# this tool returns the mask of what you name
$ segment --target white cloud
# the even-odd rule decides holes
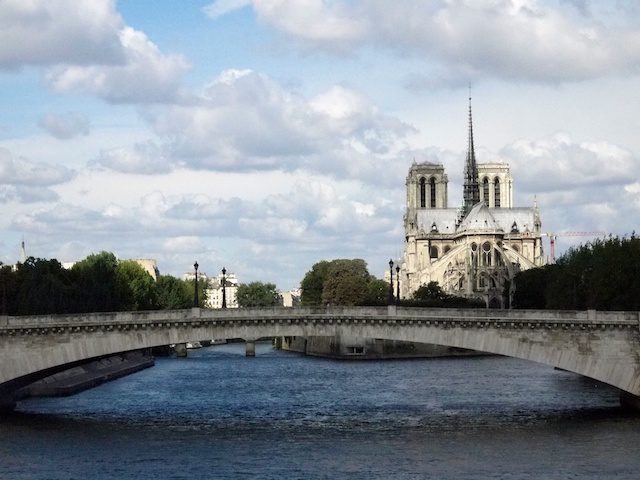
[[[39,122],[39,126],[56,138],[60,140],[65,140],[73,138],[80,135],[88,135],[90,130],[90,123],[88,117],[83,114],[75,112],[71,112],[63,115],[53,114],[50,113],[43,116]]]
[[[172,140],[164,145],[166,158],[191,167],[223,171],[281,170],[289,171],[304,170],[324,173],[339,177],[364,178],[380,183],[387,181],[387,177],[380,175],[380,168],[394,159],[398,150],[405,147],[401,139],[414,128],[393,117],[385,115],[366,97],[346,87],[336,86],[310,100],[294,92],[286,90],[265,75],[246,70],[229,70],[222,73],[206,87],[199,99],[190,103],[150,108],[144,113],[158,137]]]
[[[492,76],[550,82],[581,80],[614,73],[637,73],[640,59],[640,33],[632,19],[638,17],[628,15],[623,4],[610,9],[615,11],[606,16],[578,15],[556,2],[509,0],[478,1],[470,0],[408,0],[390,3],[386,0],[253,0],[252,4],[257,17],[263,22],[307,49],[351,51],[363,44],[370,44],[420,56],[456,72],[466,72],[466,81],[483,76]],[[418,83],[439,83],[443,78],[427,78]]]
[[[3,0],[0,4],[0,68],[16,68],[25,65],[49,65],[62,63],[85,64],[112,64],[124,61],[123,49],[117,33],[123,22],[115,9],[114,0],[93,0],[89,2],[79,2],[75,0],[49,0],[45,1],[23,0]]]
[[[141,32],[125,26],[118,34],[124,53],[124,62],[119,65],[63,65],[51,68],[46,75],[47,82],[56,92],[79,91],[95,95],[113,103],[140,103],[157,102],[161,103],[176,101],[180,94],[180,84],[182,76],[189,68],[187,61],[180,55],[165,55]]]
[[[280,278],[286,278],[284,286],[295,286],[309,266],[323,256],[344,257],[386,258],[391,246],[397,243],[400,208],[389,208],[389,195],[380,194],[374,200],[366,189],[353,190],[323,180],[297,182],[289,191],[268,196],[261,201],[249,201],[236,198],[224,199],[202,194],[165,196],[158,192],[141,197],[137,205],[120,204],[116,201],[94,208],[63,203],[16,215],[11,226],[31,237],[38,237],[54,248],[77,241],[82,244],[74,246],[81,252],[111,250],[121,257],[147,255],[154,255],[163,271],[169,271],[177,265],[191,265],[195,254],[205,271],[214,269],[210,265],[216,262],[224,262],[230,270],[242,274],[244,279],[270,280],[263,275],[278,268]],[[363,247],[373,241],[375,247]]]
[[[558,134],[552,137],[534,141],[520,140],[504,148],[500,153],[501,157],[507,160],[512,166],[514,178],[530,192],[553,192],[572,191],[576,189],[587,189],[591,191],[609,186],[624,186],[637,180],[637,173],[640,169],[640,160],[627,150],[607,142],[574,142],[567,134]]]
[[[97,158],[93,163],[119,172],[141,174],[155,174],[166,173],[172,170],[173,166],[168,159],[162,149],[153,143],[148,142],[135,144],[132,148],[126,148],[120,147],[104,150],[102,150]]]
[[[38,187],[19,185],[18,186],[10,185],[0,184],[0,204],[12,203],[13,202],[23,203],[52,202],[59,199],[59,195],[49,188],[38,186]]]
[[[218,0],[213,3],[207,6],[203,9],[206,14],[213,19],[215,19],[222,16],[251,4],[251,0]]]
[[[0,185],[29,186],[49,186],[59,184],[70,180],[75,173],[63,166],[57,165],[51,165],[41,162],[34,162],[23,157],[15,157],[9,150],[0,147]]]

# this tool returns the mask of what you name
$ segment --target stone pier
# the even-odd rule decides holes
[[[178,358],[182,358],[187,357],[187,352],[186,343],[176,343],[174,349]]]
[[[248,340],[245,342],[246,348],[246,354],[245,352],[246,357],[255,357],[255,341],[253,340]]]

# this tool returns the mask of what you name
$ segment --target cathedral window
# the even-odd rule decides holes
[[[431,232],[437,233],[438,231],[437,225],[434,220],[434,222],[432,224],[431,228]]]
[[[511,233],[519,233],[519,229],[516,221],[514,221],[511,227]]]
[[[444,249],[444,254],[448,253],[451,249],[451,247],[449,246],[445,246]]]
[[[519,248],[518,246],[514,244],[515,245],[511,245],[511,246],[514,251],[519,253]]]
[[[432,208],[436,208],[436,181],[434,177],[431,177],[430,182],[430,207]]]
[[[432,246],[430,249],[430,258],[435,259],[439,258],[438,257],[439,252],[437,247],[436,246]]]
[[[486,176],[483,181],[483,195],[482,197],[484,202],[488,207],[489,205],[490,196],[489,187],[489,180]]]
[[[426,205],[426,184],[425,179],[424,177],[420,179],[419,193],[420,197],[420,207],[425,209]]]
[[[500,208],[500,183],[499,178],[496,177],[494,183],[494,193],[495,199],[494,204],[495,208]]]
[[[486,267],[487,266],[491,265],[491,245],[489,242],[485,242],[482,246],[483,253],[482,254],[483,263]]]

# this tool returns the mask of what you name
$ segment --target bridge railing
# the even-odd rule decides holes
[[[338,320],[371,319],[382,322],[392,322],[402,320],[426,320],[471,323],[484,323],[488,322],[501,324],[530,322],[559,325],[566,324],[587,324],[640,326],[640,312],[610,312],[590,310],[584,311],[459,309],[403,307],[337,307],[255,308],[223,309],[199,309],[123,312],[102,312],[64,315],[20,316],[0,316],[0,329],[42,328],[96,325],[114,325],[174,323],[194,323],[219,320],[242,322],[260,320],[295,319],[333,319]]]

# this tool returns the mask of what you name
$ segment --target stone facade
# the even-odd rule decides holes
[[[448,294],[483,299],[488,307],[508,308],[515,287],[513,279],[518,271],[544,265],[540,212],[535,201],[533,207],[513,207],[513,181],[508,164],[500,163],[476,164],[470,114],[469,147],[464,173],[471,172],[477,177],[465,182],[464,203],[461,208],[448,208],[448,179],[442,164],[415,163],[410,167],[406,182],[406,213],[404,218],[405,248],[400,274],[400,298],[410,298],[419,287],[435,280]]]
[[[207,308],[222,309],[223,291],[222,283],[224,275],[220,274],[213,278],[209,279],[207,287],[205,291],[206,298],[205,305]],[[238,280],[235,274],[231,273],[226,273],[224,280],[224,288],[225,292],[226,308],[238,308],[237,296]]]

